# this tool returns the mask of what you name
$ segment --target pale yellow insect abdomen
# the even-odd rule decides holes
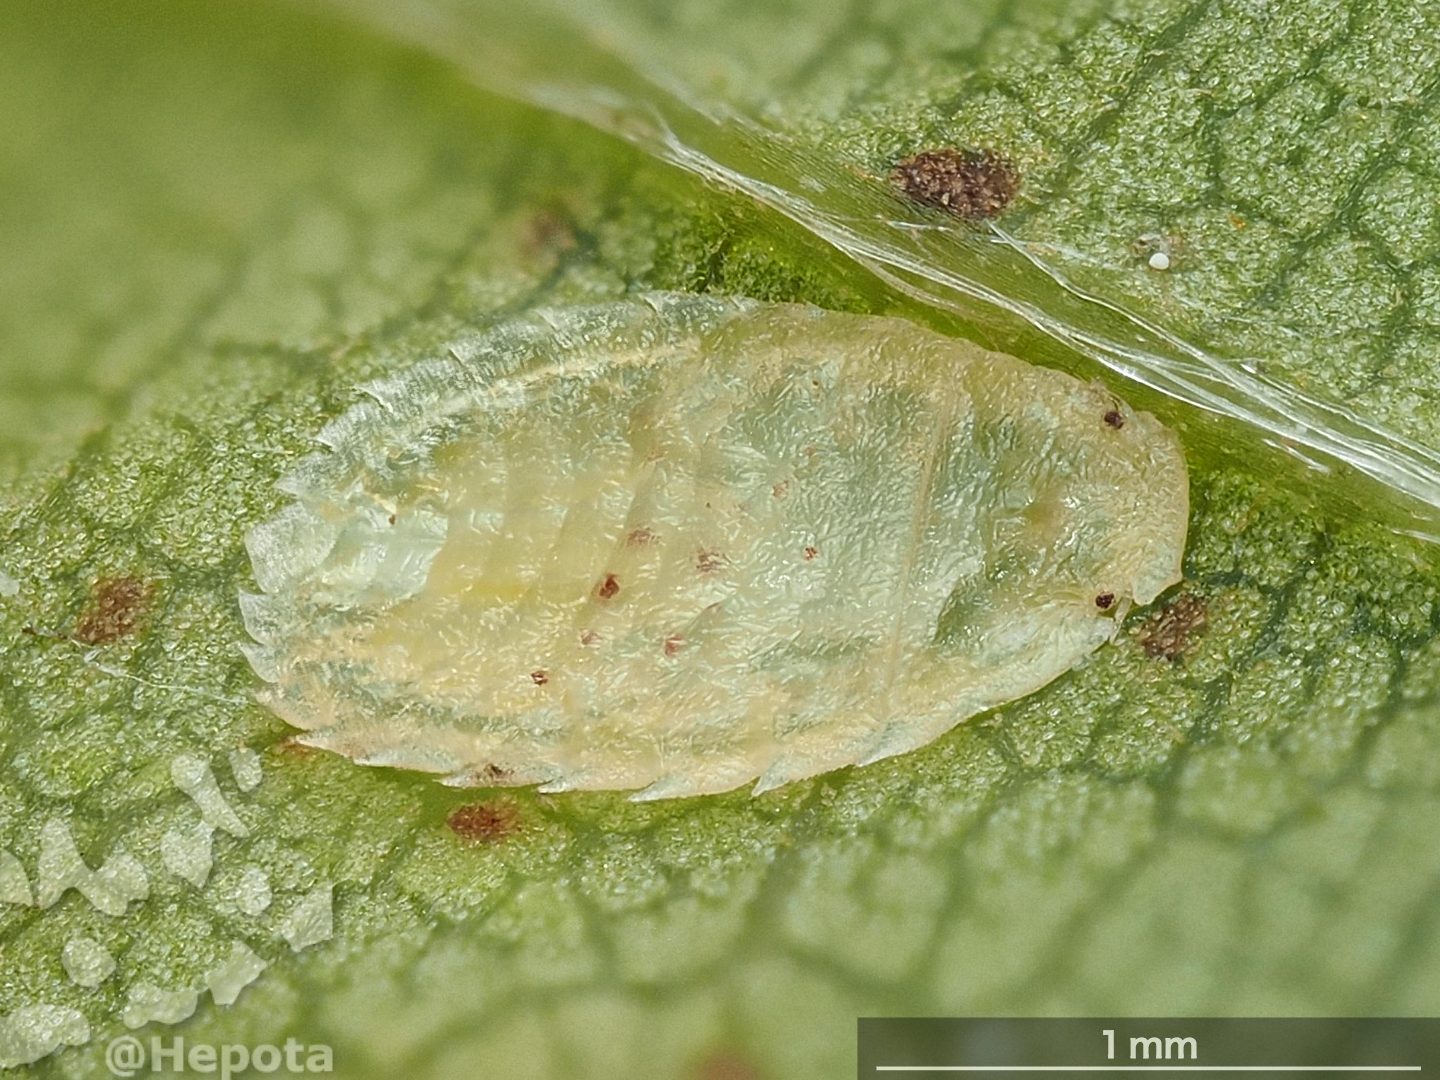
[[[455,344],[452,355],[366,388],[371,397],[321,432],[326,446],[281,483],[297,502],[248,538],[262,594],[243,598],[255,669],[270,683],[264,698],[314,743],[361,761],[443,773],[451,784],[544,784],[546,789],[637,789],[649,799],[721,791],[758,779],[757,789],[915,749],[972,715],[1040,688],[1107,641],[1130,598],[1145,603],[1178,578],[1187,520],[1187,476],[1178,441],[1152,417],[1125,409],[1103,388],[897,320],[716,298],[657,295],[592,307],[555,309]]]

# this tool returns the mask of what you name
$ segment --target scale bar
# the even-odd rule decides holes
[[[875,1067],[878,1072],[1023,1072],[1047,1073],[1070,1072],[1328,1072],[1421,1072],[1421,1065],[1344,1065],[1322,1066],[1284,1065],[1065,1065],[1044,1066],[1024,1065],[952,1065],[936,1066],[880,1065]]]

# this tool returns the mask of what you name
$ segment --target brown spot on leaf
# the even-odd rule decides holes
[[[498,781],[510,775],[510,770],[504,768],[494,763],[487,763],[480,772],[487,778],[492,781]]]
[[[782,481],[774,484],[772,488],[772,496],[777,499],[782,499],[787,496],[789,486],[788,481]]]
[[[603,600],[608,600],[617,595],[620,590],[618,579],[615,574],[607,574],[604,579],[596,588],[596,595]]]
[[[673,656],[678,653],[684,644],[684,637],[678,634],[672,634],[664,640],[664,651],[667,656]]]
[[[1140,628],[1139,641],[1148,657],[1170,660],[1180,659],[1206,625],[1208,608],[1203,597],[1188,592],[1177,596],[1161,610],[1152,614]]]
[[[573,224],[563,211],[553,206],[537,210],[522,223],[520,239],[523,253],[531,259],[562,254],[574,248],[577,242],[576,232]]]
[[[280,754],[297,759],[304,759],[312,756],[318,752],[315,748],[298,741],[298,737],[292,736],[284,739],[275,744],[275,748]]]
[[[1109,426],[1115,429],[1119,429],[1123,428],[1125,422],[1123,414],[1117,409],[1111,409],[1104,414],[1103,420]]]
[[[656,534],[649,527],[640,527],[631,531],[626,538],[626,542],[628,546],[647,546],[656,540]]]
[[[724,1050],[716,1050],[708,1054],[698,1062],[692,1074],[693,1080],[761,1080],[762,1075],[754,1065],[734,1051]]]
[[[1115,597],[1113,593],[1106,592],[1095,596],[1095,605],[1102,610],[1107,610],[1115,603]]]
[[[919,152],[899,162],[892,171],[892,180],[909,196],[919,202],[946,210],[966,219],[978,220],[996,217],[1010,204],[1019,190],[1021,178],[1015,163],[989,149],[965,149],[941,148]]]
[[[545,686],[549,681],[549,674],[547,670],[543,669],[534,669],[530,674],[530,678],[536,686]]]
[[[462,805],[451,812],[446,819],[447,826],[460,838],[467,841],[489,844],[502,842],[519,832],[521,827],[519,809],[514,803],[501,800]]]
[[[696,561],[697,569],[704,574],[714,573],[722,569],[727,561],[724,555],[718,552],[702,549],[697,552]]]
[[[581,630],[579,639],[581,644],[585,646],[592,646],[596,644],[600,641],[600,635],[592,629]]]
[[[88,645],[105,645],[132,634],[153,598],[154,588],[152,584],[130,576],[101,578],[92,585],[90,605],[78,620],[73,635],[75,640]]]
[[[804,558],[808,561],[812,560],[818,556],[819,552],[817,547],[813,546],[807,546],[804,550]]]

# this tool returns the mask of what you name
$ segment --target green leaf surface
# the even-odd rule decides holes
[[[0,509],[0,1061],[38,1076],[106,1076],[105,1043],[128,1030],[207,1043],[330,1045],[337,1075],[738,1078],[848,1075],[857,1014],[1433,1013],[1440,1004],[1440,559],[1378,521],[1386,482],[1287,467],[1235,405],[1210,418],[1160,385],[1123,382],[1099,342],[1147,324],[1227,365],[1249,360],[1275,390],[1343,404],[1382,430],[1378,460],[1416,463],[1439,445],[1433,348],[1436,16],[1422,3],[990,3],[592,5],[576,25],[515,27],[479,0],[393,6],[338,0],[330,10],[165,1],[0,7]],[[298,748],[284,723],[254,703],[236,595],[253,584],[241,536],[284,502],[273,486],[366,380],[440,353],[450,339],[528,309],[653,289],[723,292],[896,314],[1106,381],[1181,430],[1194,494],[1186,579],[1079,670],[913,754],[778,790],[635,805],[618,796],[464,790]],[[885,178],[899,156],[935,145],[993,146],[1025,175],[1021,197],[990,234],[903,205]],[[639,93],[703,154],[688,163],[584,95],[548,102],[637,142],[520,103],[564,65],[576,85]],[[880,206],[936,228],[901,276],[854,258]],[[756,199],[704,182],[717,163],[775,188]]]

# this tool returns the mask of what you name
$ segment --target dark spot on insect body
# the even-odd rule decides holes
[[[1095,596],[1095,605],[1102,610],[1107,610],[1111,608],[1115,601],[1115,597],[1113,593],[1106,592]]]
[[[397,519],[397,515],[392,513],[388,517],[388,523],[392,526],[396,524]]]
[[[494,763],[487,763],[480,772],[488,779],[494,781],[500,780],[510,775],[510,770],[504,768]]]
[[[919,202],[945,210],[969,220],[981,220],[996,217],[1009,205],[1019,191],[1021,177],[1015,163],[988,149],[965,149],[941,148],[919,152],[899,162],[892,171],[891,178],[905,194]]]
[[[1108,426],[1117,430],[1123,428],[1125,422],[1123,414],[1118,409],[1111,409],[1104,414],[1103,420]]]
[[[536,669],[530,672],[529,677],[536,686],[545,686],[549,681],[549,673],[544,669]]]
[[[101,578],[92,585],[90,605],[78,620],[72,636],[76,641],[89,645],[105,645],[132,634],[154,595],[154,585],[129,576]]]
[[[492,844],[502,842],[520,831],[521,824],[518,807],[508,801],[492,801],[464,805],[456,808],[447,816],[446,825],[462,840],[479,843]]]
[[[818,548],[814,546],[807,546],[804,550],[804,557],[807,562],[814,559],[818,556],[819,552]]]
[[[1204,598],[1194,593],[1182,593],[1161,610],[1152,614],[1140,628],[1139,641],[1148,657],[1173,661],[1182,657],[1207,623],[1207,606]]]
[[[700,573],[707,574],[717,572],[724,566],[727,560],[724,555],[718,552],[702,549],[697,552],[696,565]]]
[[[617,595],[620,590],[618,579],[615,574],[607,574],[604,579],[596,588],[596,595],[603,600],[608,600]]]

